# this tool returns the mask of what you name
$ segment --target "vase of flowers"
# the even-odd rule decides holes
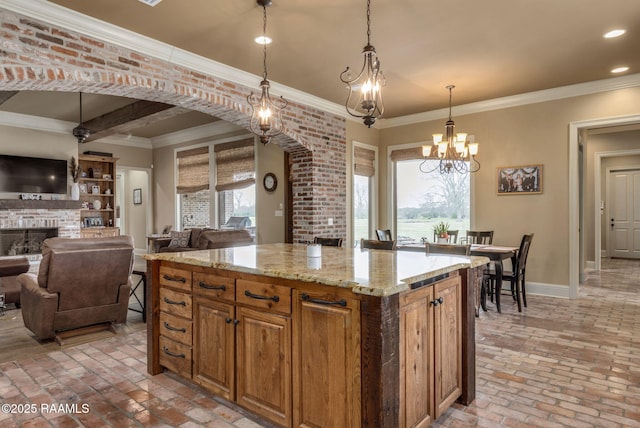
[[[435,225],[433,229],[438,243],[448,243],[449,239],[448,231],[450,226],[449,224],[444,222],[443,220]]]
[[[72,178],[73,182],[71,186],[71,200],[80,200],[80,191],[78,182],[80,174],[80,167],[77,163],[75,157],[72,157],[69,166],[70,173]]]

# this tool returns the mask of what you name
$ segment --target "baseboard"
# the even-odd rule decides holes
[[[538,295],[551,297],[566,298],[570,298],[570,289],[568,285],[548,284],[543,283],[539,283],[527,281],[526,284],[526,291],[527,295]]]

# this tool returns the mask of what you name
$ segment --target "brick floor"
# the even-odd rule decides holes
[[[528,307],[518,314],[516,305],[507,296],[502,299],[503,313],[498,314],[492,306],[477,319],[477,399],[469,406],[454,405],[432,426],[441,427],[640,427],[640,261],[603,260],[603,270],[589,273],[576,301],[528,295]],[[268,426],[254,421],[244,412],[169,374],[149,376],[146,371],[146,332],[137,332],[49,353],[0,364],[0,404],[35,405],[37,412],[0,413],[0,427],[125,427],[129,426],[254,428]],[[76,405],[65,413],[52,405]]]

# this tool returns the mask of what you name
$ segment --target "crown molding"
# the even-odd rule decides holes
[[[164,61],[191,69],[235,83],[250,88],[255,86],[258,91],[258,85],[262,77],[195,54],[148,37],[43,0],[0,0],[0,7],[7,10],[99,39],[111,44],[121,46]],[[292,101],[343,117],[348,118],[348,115],[341,105],[326,100],[321,98],[275,82],[270,82],[273,91]]]
[[[454,106],[457,117],[458,116],[508,108],[586,95],[602,92],[624,89],[640,86],[640,74],[631,74],[631,75],[612,78],[543,90],[462,105]],[[448,107],[446,108],[390,119],[381,120],[378,127],[382,129],[414,124],[448,117],[449,112]]]
[[[10,112],[0,111],[0,125],[21,128],[38,131],[59,133],[72,135],[72,130],[77,124],[59,120]]]

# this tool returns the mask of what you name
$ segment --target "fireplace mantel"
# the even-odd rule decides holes
[[[32,200],[10,199],[0,199],[0,210],[19,209],[65,209],[63,210],[75,209],[80,210],[82,206],[80,201],[68,200]]]

